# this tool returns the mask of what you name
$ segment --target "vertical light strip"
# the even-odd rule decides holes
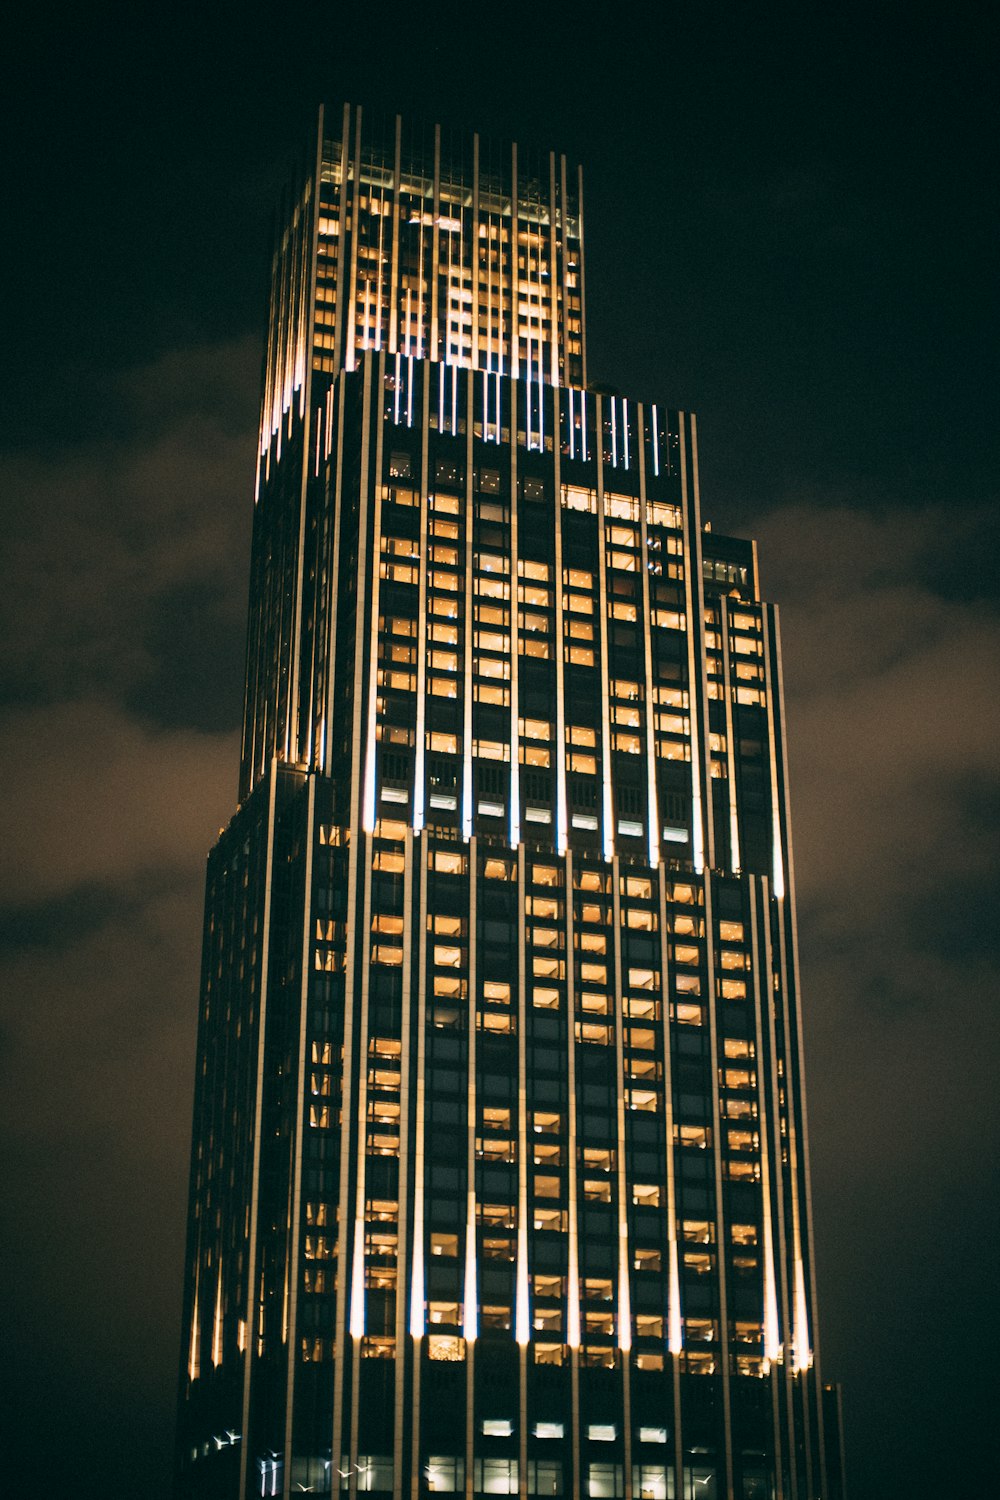
[[[333,545],[327,596],[328,635],[326,644],[327,676],[327,694],[324,717],[324,751],[322,759],[323,774],[329,776],[332,772],[333,723],[335,715],[339,580],[342,509],[343,447],[345,412],[345,381],[342,375],[331,390],[336,390],[337,425],[336,452],[333,489],[334,507],[331,522]],[[329,477],[326,489],[329,495]]]
[[[473,571],[474,549],[474,388],[475,382],[471,371],[467,380],[466,405],[466,474],[465,497],[465,571],[462,627],[464,632],[463,655],[462,801],[461,812],[463,838],[467,841],[472,837],[474,824],[473,785],[473,682],[472,678],[475,619],[475,601]]]
[[[480,363],[479,330],[481,303],[479,251],[481,240],[480,204],[480,139],[478,133],[473,133],[472,173],[471,238],[468,253],[468,259],[472,288],[472,321],[471,368],[478,369]],[[489,242],[487,238],[487,255]]]
[[[667,1191],[668,1274],[667,1345],[671,1355],[680,1355],[683,1347],[683,1327],[681,1310],[677,1237],[676,1196],[676,1157],[675,1153],[670,1005],[670,937],[666,901],[666,872],[662,863],[658,869],[659,922],[660,932],[662,1028]],[[674,1386],[679,1392],[678,1369],[674,1366]]]
[[[599,436],[603,431],[603,415],[602,396],[596,395],[597,454],[597,520],[600,642],[602,757],[602,847],[605,860],[610,861],[614,858],[615,844],[614,808],[612,781],[608,633],[607,554],[606,535],[603,444]]]
[[[390,275],[388,349],[394,353],[399,353],[400,346],[398,320],[399,281],[401,254],[401,153],[402,119],[398,113],[395,119],[395,132],[392,189],[393,195],[391,265]]]
[[[730,1349],[727,1273],[726,1259],[728,1248],[720,1138],[719,1057],[718,1014],[716,992],[716,947],[712,875],[706,870],[703,879],[707,992],[706,996],[709,1021],[711,1084],[711,1116],[713,1124],[712,1150],[716,1207],[715,1218],[717,1232],[722,1399],[725,1449],[725,1495],[734,1494],[732,1436]]]
[[[405,830],[403,881],[403,943],[401,1017],[400,1102],[399,1130],[397,1279],[395,1313],[395,1379],[393,1435],[393,1500],[403,1500],[404,1451],[407,1410],[406,1393],[407,1349],[407,1299],[405,1293],[409,1252],[408,1231],[410,1208],[410,1117],[411,1075],[415,1058],[411,1042],[411,1007],[414,923],[413,919],[414,837],[412,829]]]
[[[520,323],[519,300],[519,220],[518,149],[515,142],[511,148],[511,215],[510,238],[510,352],[509,370],[513,381],[517,381],[520,375]],[[516,447],[516,389],[512,384],[511,391],[512,420],[511,425],[511,447]]]
[[[781,821],[777,774],[778,751],[776,733],[774,683],[771,662],[770,622],[772,608],[763,608],[762,613],[764,659],[766,666],[767,715],[771,769],[772,812],[774,832],[774,895],[779,900],[778,915],[779,954],[784,1020],[785,1082],[792,1220],[793,1293],[792,1324],[792,1369],[797,1374],[805,1373],[813,1363],[803,1261],[799,1191],[799,1175],[796,1112],[798,1104],[796,1078],[801,1060],[799,1049],[793,1054],[789,1010],[799,997],[792,995],[786,949],[783,864],[781,860]]]
[[[216,1295],[213,1318],[212,1349],[211,1357],[213,1367],[217,1368],[223,1362],[223,1298],[222,1259],[220,1254],[216,1282]]]
[[[412,1500],[418,1500],[421,1478],[420,1455],[421,1407],[421,1341],[426,1325],[425,1302],[424,1225],[425,1165],[427,932],[427,896],[430,852],[424,839],[414,838],[414,866],[422,870],[418,907],[417,959],[417,1036],[413,1181],[413,1249],[409,1307],[411,1336],[413,1340],[412,1430],[411,1437],[410,1484]]]
[[[311,774],[307,779],[306,831],[303,888],[303,915],[299,1004],[299,1026],[296,1073],[298,1094],[296,1105],[292,1183],[291,1232],[289,1254],[290,1278],[290,1295],[288,1313],[288,1358],[286,1378],[285,1451],[285,1494],[290,1489],[295,1432],[294,1424],[298,1331],[299,1289],[301,1276],[300,1257],[302,1209],[303,1144],[306,1132],[307,1084],[307,1045],[309,1010],[309,992],[313,946],[313,864],[314,852],[316,776]]]
[[[441,162],[441,127],[436,123],[434,130],[433,197],[431,233],[431,260],[430,346],[425,355],[433,362],[439,359],[439,317],[440,232],[439,221],[441,215],[440,194]],[[447,338],[444,348],[447,356]]]
[[[561,384],[559,361],[559,338],[561,319],[559,313],[559,272],[556,227],[558,212],[556,180],[556,161],[554,152],[550,152],[549,161],[549,237],[548,296],[550,324],[550,362],[549,381],[555,388]],[[558,453],[558,420],[554,432],[555,439],[554,448]],[[557,404],[554,408],[558,419],[559,408]]]
[[[200,1322],[199,1299],[200,1265],[200,1243],[196,1251],[194,1269],[194,1285],[192,1303],[192,1312],[188,1362],[188,1378],[191,1383],[200,1377]]]
[[[646,465],[644,430],[645,415],[641,402],[637,407],[638,466],[640,517],[640,548],[642,591],[643,646],[645,669],[645,707],[647,794],[647,831],[649,864],[654,868],[658,865],[661,833],[658,807],[655,726],[657,706],[654,694],[652,652],[652,625],[649,582]]]
[[[771,1192],[771,1150],[770,1111],[765,1083],[762,1013],[764,1005],[771,1005],[770,969],[762,969],[757,908],[759,881],[757,876],[750,874],[750,930],[757,1075],[763,1218],[763,1345],[765,1361],[770,1364],[781,1358],[782,1346],[778,1312],[775,1276]]]
[[[702,528],[697,437],[697,419],[695,413],[688,413],[687,418],[690,439],[688,453],[690,468],[690,492],[692,524],[690,535],[692,552],[691,559],[693,573],[692,586],[699,646],[697,683],[699,721],[703,727],[702,738],[704,761],[702,768],[704,796],[704,859],[710,869],[715,869],[714,822],[709,773],[709,714],[707,692],[707,669],[705,645],[704,583],[701,538]]]
[[[768,1086],[773,1118],[772,1133],[773,1147],[772,1169],[775,1239],[780,1260],[775,1266],[775,1291],[778,1304],[779,1326],[784,1332],[784,1344],[787,1351],[793,1317],[792,1276],[788,1250],[788,1228],[785,1211],[786,1173],[782,1150],[781,1121],[781,1094],[777,1066],[777,1025],[774,1001],[774,979],[782,973],[780,959],[773,951],[770,927],[770,885],[766,878],[757,877],[762,893],[762,913],[759,929],[766,1000],[762,996],[761,1022],[767,1033]],[[796,1500],[798,1488],[794,1464],[795,1426],[794,1395],[790,1363],[786,1359],[781,1366],[782,1377],[779,1383],[777,1367],[772,1367],[772,1382],[780,1385],[783,1403],[775,1402],[775,1428],[786,1432],[789,1449],[787,1457],[790,1500]],[[782,1473],[777,1469],[778,1491],[783,1488]]]
[[[367,1131],[368,1073],[368,1025],[371,971],[372,852],[370,840],[366,840],[363,880],[363,916],[360,933],[361,953],[360,1011],[358,1019],[358,1099],[356,1110],[359,1133],[355,1203],[355,1221],[350,1312],[350,1333],[358,1341],[365,1333],[365,1275]],[[377,555],[373,553],[373,565]]]
[[[529,1144],[527,1113],[527,1090],[526,989],[527,985],[525,899],[525,851],[522,845],[517,851],[518,947],[518,1071],[517,1082],[518,1114],[518,1199],[515,1338],[518,1345],[526,1346],[530,1339],[529,1276],[528,1269],[528,1166]]]
[[[575,423],[575,392],[573,387],[568,387],[568,396],[569,456],[571,460],[575,459],[575,438],[576,434]],[[557,504],[561,505],[561,493],[557,498]],[[557,454],[559,450],[557,445]]]
[[[585,290],[584,223],[584,202],[582,165],[578,169],[578,214],[579,248],[578,284],[580,304],[582,377],[580,383],[584,389],[588,383],[586,331]]]
[[[786,1000],[785,1013],[789,1040],[795,1043],[795,1072],[789,1081],[795,1088],[802,1125],[801,1139],[796,1127],[792,1140],[797,1161],[800,1148],[802,1163],[802,1192],[805,1215],[810,1214],[811,1182],[806,1104],[805,1063],[800,1004],[800,978],[792,846],[791,842],[787,747],[784,717],[783,669],[778,606],[770,606],[766,613],[770,617],[773,646],[773,671],[769,701],[773,706],[775,747],[781,751],[781,777],[779,783],[787,842],[787,902],[782,914],[786,920],[790,953],[786,965],[794,999],[794,1016]],[[810,1366],[819,1362],[818,1332],[804,1283],[805,1262],[808,1258],[811,1295],[815,1298],[816,1272],[812,1239],[807,1222],[804,1230],[799,1226],[800,1261],[803,1267],[802,1311],[805,1334],[803,1355]],[[822,1439],[824,1420],[822,1402],[816,1399],[816,1418],[820,1455],[825,1451]],[[795,1127],[794,1115],[790,1123]]]
[[[572,850],[566,850],[564,888],[566,947],[567,1038],[568,1156],[568,1269],[566,1293],[566,1336],[574,1361],[578,1358],[581,1340],[579,1260],[578,1151],[577,1141],[575,957],[575,924]],[[573,1440],[574,1456],[579,1452],[578,1433]]]
[[[553,478],[554,632],[556,691],[555,714],[556,754],[556,848],[559,855],[566,855],[568,846],[568,816],[566,770],[566,735],[564,645],[564,583],[563,578],[561,445],[557,439],[553,445]],[[553,393],[554,431],[558,439],[561,423],[562,394],[557,388]],[[572,899],[571,889],[567,886],[566,899],[569,906]],[[572,951],[570,947],[567,964],[572,965]],[[572,1033],[573,1015],[571,1007],[569,1024]],[[572,408],[572,389],[568,391],[571,412]]]
[[[478,1112],[477,1067],[478,974],[477,967],[478,843],[474,836],[470,845],[468,865],[469,874],[468,957],[468,1036],[468,1089],[466,1166],[467,1172],[467,1207],[463,1304],[463,1333],[466,1343],[465,1490],[467,1498],[473,1495],[475,1392],[475,1343],[478,1333],[477,1217],[476,1198],[476,1132]]]
[[[383,352],[376,357],[366,358],[363,377],[368,391],[375,376],[375,393],[370,405],[376,421],[374,474],[368,487],[373,523],[370,622],[370,654],[362,826],[368,834],[374,829],[376,817],[376,765],[379,634],[378,630],[381,558],[383,448],[385,423],[381,402],[385,376],[385,356]],[[359,525],[367,525],[367,513],[362,509]]]
[[[252,1351],[257,1347],[261,1332],[261,1300],[258,1295],[258,1235],[265,1057],[265,1039],[268,1004],[271,918],[278,769],[276,757],[271,759],[269,776],[263,911],[261,917],[261,945],[257,1007],[257,1054],[254,1093],[254,1130],[246,1288],[247,1357],[244,1362],[242,1402],[242,1431],[244,1440],[241,1446],[240,1469],[240,1494],[246,1494],[248,1455],[250,1440],[250,1399],[254,1361]]]
[[[358,1115],[354,1102],[355,1036],[355,996],[357,981],[359,937],[357,926],[358,889],[360,862],[364,857],[370,875],[371,850],[367,839],[362,850],[361,820],[363,795],[362,774],[364,652],[371,635],[371,619],[367,605],[370,571],[378,568],[379,558],[368,559],[367,517],[369,505],[369,441],[371,417],[371,381],[365,377],[362,388],[361,476],[358,498],[358,554],[356,567],[354,685],[351,739],[350,828],[348,871],[344,997],[343,1082],[341,1117],[347,1129],[347,1140],[342,1143],[337,1201],[345,1210],[349,1200],[350,1170],[356,1155],[361,1157],[359,1170],[363,1173],[364,1119],[360,1119],[362,1138],[356,1151],[351,1149],[351,1132]],[[353,1335],[357,1319],[355,1292],[357,1281],[357,1223],[351,1236],[345,1212],[338,1226],[332,1458],[339,1465],[342,1455],[344,1390],[348,1327]],[[361,933],[361,978],[367,974],[369,932]],[[362,1053],[358,1067],[359,1077],[367,1062]],[[361,1350],[355,1334],[354,1352]]]
[[[477,1300],[476,1230],[475,1153],[477,1113],[477,1021],[478,1011],[476,957],[477,891],[478,869],[477,840],[472,838],[469,852],[469,910],[467,939],[469,1004],[468,1013],[468,1088],[467,1111],[467,1211],[464,1288],[463,1333],[468,1344],[474,1342],[478,1333]]]
[[[692,521],[688,488],[685,413],[678,413],[678,425],[680,452],[682,526],[684,539],[683,563],[684,567],[688,674],[688,708],[690,728],[692,810],[691,820],[692,852],[695,869],[700,875],[704,870],[704,826],[702,796],[702,774],[700,744],[700,711],[701,701],[700,684],[704,666],[695,661],[695,643],[696,623],[703,613],[700,607],[702,584],[700,576],[692,578],[696,565],[696,553],[691,534],[698,524],[697,513]]]
[[[429,539],[429,505],[428,501],[429,461],[430,376],[433,366],[425,362],[421,368],[422,403],[421,432],[419,543],[418,622],[427,622],[427,594]],[[423,828],[425,820],[425,716],[427,649],[427,630],[422,627],[418,639],[415,748],[412,824],[415,833]]]
[[[729,606],[726,598],[720,594],[718,598],[719,614],[719,626],[722,648],[727,754],[727,774],[729,799],[730,851],[730,868],[733,874],[740,873],[741,863],[734,738],[733,691],[731,660]]]
[[[611,461],[613,467],[618,468],[618,437],[617,414],[617,399],[613,396],[606,398],[610,401],[612,454]],[[603,433],[603,424],[600,429]]]
[[[618,1347],[621,1353],[625,1484],[624,1490],[625,1500],[632,1500],[633,1480],[631,1454],[632,1435],[630,1365],[632,1342],[632,1321],[630,1287],[629,1202],[626,1141],[626,1081],[624,1057],[625,1012],[623,994],[623,968],[621,934],[621,869],[619,856],[615,856],[611,863],[616,1067],[616,1168],[618,1227],[617,1308],[616,1327]]]
[[[510,460],[510,696],[510,780],[509,839],[512,850],[520,846],[521,817],[520,809],[519,716],[519,597],[520,591],[518,521],[517,403],[519,382],[512,378],[508,383],[511,407]],[[530,402],[530,391],[526,398]]]
[[[419,899],[419,913],[417,943],[417,1074],[413,1164],[414,1174],[413,1251],[411,1277],[410,1315],[410,1335],[417,1340],[425,1333],[424,1212],[426,1040],[427,896],[430,851],[425,847],[425,841],[414,839],[414,861],[419,860],[422,875]],[[419,1361],[419,1350],[414,1350],[415,1369]]]
[[[624,1034],[625,1016],[623,991],[621,928],[620,861],[616,855],[611,864],[613,942],[614,946],[615,986],[616,1075],[617,1193],[619,1245],[618,1314],[617,1339],[619,1349],[630,1351],[632,1342],[629,1285],[628,1222],[628,1204],[626,1160]]]
[[[357,267],[360,217],[360,175],[362,120],[362,107],[357,105],[355,119],[355,147],[350,266],[350,277],[346,300],[346,344],[344,354],[344,368],[349,371],[355,368],[356,327],[357,323]],[[338,287],[338,303],[342,289]],[[345,139],[345,157],[348,144]]]
[[[310,480],[306,459],[311,447],[312,410],[311,405],[312,359],[305,359],[306,324],[311,331],[315,301],[319,230],[319,184],[322,168],[322,134],[320,130],[314,166],[315,191],[311,194],[307,184],[301,215],[301,284],[299,288],[299,319],[296,378],[300,389],[300,420],[302,424],[302,459],[299,498],[299,513],[292,651],[289,666],[289,692],[286,725],[286,760],[311,762],[312,702],[316,687],[315,672],[311,672],[307,686],[307,706],[303,724],[299,713],[303,630],[303,590],[305,570],[306,520]]]
[[[652,440],[654,476],[658,477],[660,472],[659,437],[658,434],[658,413],[656,403],[651,406]]]

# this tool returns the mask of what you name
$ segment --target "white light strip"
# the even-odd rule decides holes
[[[668,1337],[668,1349],[671,1354],[681,1354],[683,1347],[683,1323],[681,1311],[678,1254],[675,1222],[672,1218],[669,1228],[669,1242],[668,1246],[669,1264]],[[667,1149],[673,1151],[672,1142]]]
[[[470,1190],[468,1194],[468,1208],[466,1238],[463,1320],[463,1334],[468,1343],[474,1342],[478,1332],[478,1303],[476,1249],[476,1204],[474,1191]]]
[[[198,1378],[200,1373],[200,1327],[199,1304],[200,1258],[200,1251],[195,1263],[195,1275],[192,1308],[192,1318],[188,1366],[188,1378],[192,1381]]]
[[[777,809],[774,809],[772,820],[773,860],[773,877],[772,886],[774,896],[781,901],[785,895],[785,884],[783,858],[782,854],[780,821]]]
[[[782,1349],[777,1301],[772,1232],[769,1205],[765,1199],[763,1342],[765,1359],[772,1363],[781,1357]]]
[[[415,1338],[421,1337],[425,1330],[425,1314],[423,1244],[424,1231],[422,1205],[422,1194],[417,1193],[415,1202],[413,1254],[411,1277],[410,1318],[410,1335]]]
[[[626,469],[630,469],[630,451],[627,398],[622,397],[622,413],[624,433],[624,465]]]
[[[618,438],[617,415],[617,400],[613,395],[610,399],[611,419],[612,455],[612,466],[618,468]]]
[[[394,403],[394,424],[398,426],[400,421],[401,391],[401,354],[397,351],[395,357],[395,380]]]
[[[571,385],[568,392],[569,397],[568,412],[569,438],[569,455],[570,459],[575,459],[575,394],[574,389]]]
[[[584,462],[588,461],[587,430],[586,395],[586,391],[581,391],[581,436],[582,458]]]
[[[356,1339],[363,1337],[365,1324],[364,1285],[364,1263],[365,1223],[363,1218],[357,1218],[355,1225],[350,1304],[350,1315],[349,1330],[352,1337]]]
[[[518,1239],[518,1255],[516,1293],[515,1338],[518,1345],[525,1346],[530,1342],[530,1324],[528,1262],[528,1242],[526,1218],[526,1212],[519,1212]]]
[[[794,1268],[794,1283],[795,1321],[793,1339],[793,1368],[796,1373],[804,1373],[812,1366],[813,1358],[809,1340],[809,1331],[803,1265],[800,1248],[796,1245]]]
[[[627,1224],[623,1221],[620,1226],[619,1268],[618,1329],[618,1345],[621,1350],[628,1351],[632,1346],[632,1337],[629,1280],[629,1258],[627,1232]]]
[[[413,395],[414,373],[414,361],[411,353],[408,360],[407,393],[407,424],[408,428],[412,428],[413,424]]]

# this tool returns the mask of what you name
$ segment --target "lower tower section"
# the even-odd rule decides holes
[[[397,1500],[434,1493],[763,1499],[840,1494],[839,1407],[816,1372],[804,1167],[794,1145],[800,1127],[788,910],[764,876],[698,873],[682,858],[651,865],[640,855],[588,853],[476,834],[465,844],[445,819],[416,833],[380,794],[374,829],[355,838],[337,821],[331,781],[275,765],[221,838],[209,861],[177,1493],[188,1498],[372,1492]]]

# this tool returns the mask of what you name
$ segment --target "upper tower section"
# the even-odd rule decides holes
[[[366,349],[500,373],[540,384],[586,386],[582,170],[561,155],[495,142],[474,133],[367,113],[358,105],[320,111],[314,161],[289,195],[279,225],[274,254],[259,456],[265,474],[280,451],[296,410],[305,413],[311,380],[354,368]]]

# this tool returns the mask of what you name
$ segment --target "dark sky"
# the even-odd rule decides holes
[[[703,509],[716,526],[759,536],[765,592],[782,604],[801,932],[824,1373],[845,1383],[852,1500],[988,1493],[995,1468],[997,951],[1000,800],[997,789],[996,194],[992,8],[891,3],[499,6],[289,4],[31,8],[30,33],[7,36],[6,250],[2,469],[0,803],[0,1019],[5,1375],[12,1387],[4,1456],[34,1492],[165,1500],[172,1430],[204,855],[235,803],[252,472],[270,210],[290,152],[304,143],[321,96],[436,116],[577,155],[586,166],[590,359],[593,376],[700,413]]]

